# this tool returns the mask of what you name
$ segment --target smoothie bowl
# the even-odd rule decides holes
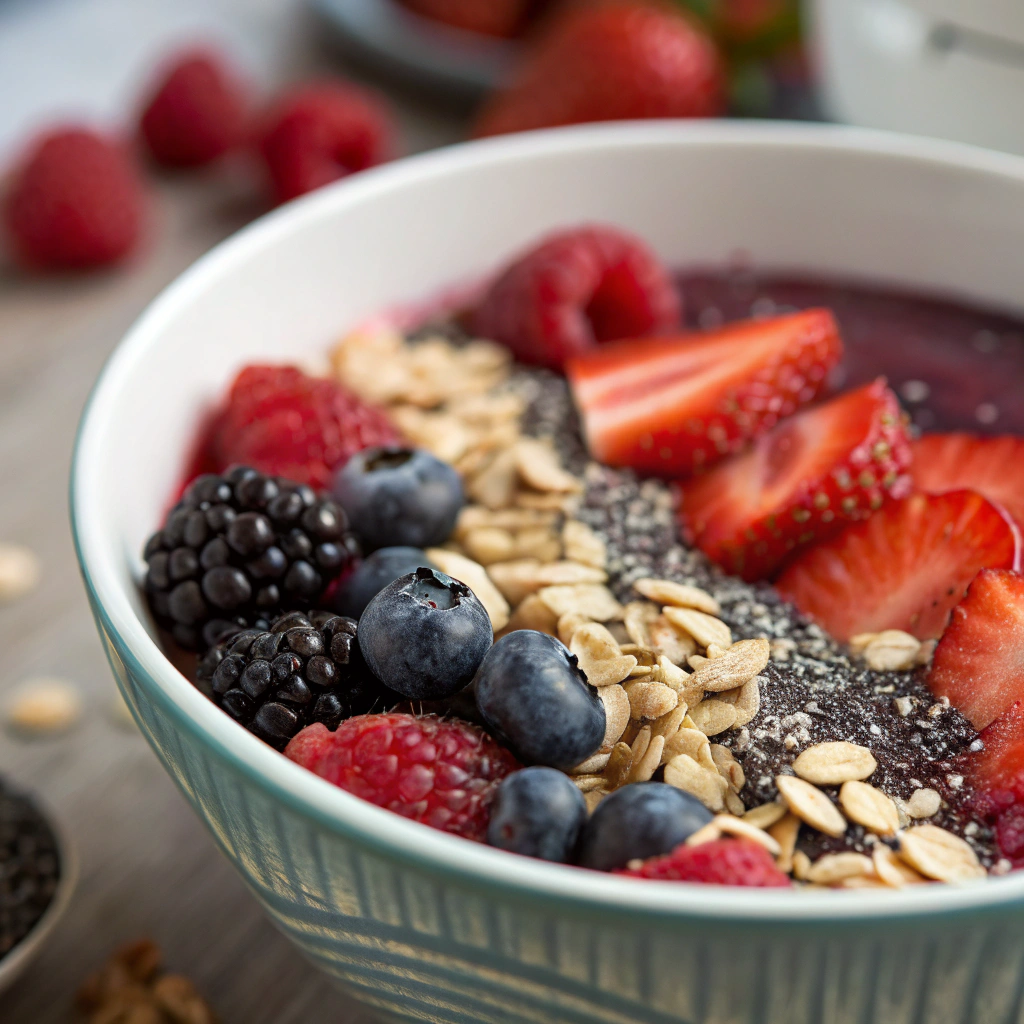
[[[386,1017],[446,1021],[1015,1021],[1022,1010],[1024,901],[1017,791],[1020,639],[1019,381],[1024,368],[1020,242],[1024,235],[1024,161],[954,146],[825,127],[653,124],[540,133],[428,155],[322,192],[266,218],[205,257],[150,307],[105,368],[82,423],[71,489],[76,542],[92,606],[118,683],[151,745],[275,922],[313,961]]]

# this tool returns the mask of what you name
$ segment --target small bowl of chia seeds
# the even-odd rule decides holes
[[[32,797],[11,786],[7,780],[0,776],[0,993],[7,989],[27,967],[49,936],[68,905],[75,881],[76,867],[68,842],[48,812]]]

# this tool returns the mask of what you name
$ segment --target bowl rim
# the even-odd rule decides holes
[[[615,148],[662,147],[782,148],[798,153],[827,150],[940,167],[1024,183],[1024,158],[962,144],[852,127],[803,123],[740,121],[651,121],[553,129],[459,144],[395,162],[312,193],[267,214],[215,246],[183,272],[150,303],[109,356],[85,405],[75,443],[70,482],[72,538],[96,617],[130,665],[131,675],[145,684],[174,722],[263,790],[324,829],[416,869],[445,876],[458,885],[496,891],[506,899],[558,901],[565,910],[664,920],[743,921],[752,924],[867,923],[1019,908],[1024,899],[1024,874],[960,885],[920,885],[885,891],[795,893],[791,890],[714,887],[630,879],[517,856],[420,825],[354,797],[286,759],[223,714],[171,664],[134,610],[117,573],[118,552],[102,543],[92,465],[102,457],[99,441],[110,419],[108,399],[141,361],[165,323],[217,278],[285,235],[299,232],[325,214],[356,206],[363,200],[457,171],[566,153],[596,155]]]

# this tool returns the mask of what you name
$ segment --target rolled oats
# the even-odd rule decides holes
[[[807,873],[807,881],[821,885],[831,886],[852,877],[863,877],[873,873],[872,860],[867,856],[854,852],[839,852],[824,854],[813,863]]]
[[[553,636],[557,634],[557,624],[558,620],[547,604],[542,601],[536,594],[530,594],[519,603],[513,611],[503,631],[510,632],[523,629],[539,631]]]
[[[648,627],[651,644],[655,650],[662,654],[678,666],[685,664],[688,657],[696,651],[696,643],[690,635],[674,626],[665,616],[660,613]]]
[[[928,818],[938,813],[941,807],[941,795],[933,788],[918,788],[911,796],[905,805],[909,817],[916,819]]]
[[[604,753],[598,752],[571,769],[570,774],[577,775],[585,775],[600,774],[607,766],[610,755],[608,752]]]
[[[710,643],[716,643],[722,647],[729,647],[732,643],[732,637],[728,626],[718,618],[695,609],[666,606],[662,610],[665,617],[674,625],[684,630],[701,646],[706,647]]]
[[[769,644],[766,638],[739,641],[696,669],[694,673],[694,682],[706,691],[718,692],[732,690],[744,685],[753,679],[767,666],[769,659]]]
[[[734,705],[717,699],[712,698],[702,701],[694,707],[690,708],[689,714],[698,728],[708,736],[716,735],[733,727],[737,718],[737,712]]]
[[[557,617],[573,611],[597,622],[604,622],[621,616],[621,607],[607,587],[601,584],[549,585],[539,591],[539,596],[551,609]]]
[[[911,884],[921,884],[926,882],[925,877],[908,865],[901,861],[889,846],[880,843],[875,846],[872,852],[872,859],[876,875],[888,886],[898,888]]]
[[[594,790],[604,788],[607,784],[604,774],[591,774],[589,775],[572,775],[570,776],[574,784],[585,794]]]
[[[604,540],[588,525],[577,520],[569,519],[564,523],[561,539],[566,558],[602,570],[606,567],[607,552]]]
[[[791,812],[811,827],[835,838],[841,837],[846,831],[846,821],[841,813],[824,792],[802,779],[794,776],[780,775],[775,778],[778,790]]]
[[[666,763],[676,756],[684,753],[703,767],[714,772],[718,770],[710,751],[709,739],[698,729],[684,726],[670,736],[666,738],[663,759]]]
[[[714,819],[691,834],[685,841],[686,847],[694,847],[718,840],[721,836],[721,832]]]
[[[807,879],[812,865],[809,857],[803,850],[795,850],[792,856],[792,873],[795,879],[803,881]]]
[[[515,452],[511,449],[505,449],[497,452],[476,472],[466,481],[465,489],[468,496],[488,508],[496,510],[504,508],[511,504],[516,493],[517,479]]]
[[[782,802],[770,802],[748,810],[743,816],[744,820],[755,827],[766,830],[786,816],[788,809],[786,804]]]
[[[680,729],[687,714],[687,708],[685,704],[679,702],[675,708],[651,723],[652,735],[661,735],[668,739],[676,734]]]
[[[717,773],[706,768],[699,764],[691,757],[685,754],[678,754],[665,765],[664,772],[665,782],[691,794],[701,801],[709,810],[720,811],[724,809],[724,799],[727,783]]]
[[[620,741],[612,749],[609,760],[604,772],[605,785],[609,791],[613,791],[624,783],[632,765],[634,757],[632,749],[628,742]]]
[[[600,803],[608,794],[607,790],[595,789],[585,793],[584,797],[587,807],[588,814],[592,814],[596,808]]]
[[[726,780],[732,789],[737,793],[742,790],[745,784],[745,776],[741,765],[737,762],[730,749],[719,744],[710,744],[710,754],[719,772]]]
[[[757,714],[760,708],[760,684],[762,677],[758,676],[748,682],[736,690],[725,691],[718,694],[716,699],[732,705],[737,713],[732,728],[740,728],[748,724]]]
[[[634,601],[626,604],[623,608],[623,622],[626,630],[633,643],[642,648],[651,649],[655,646],[650,635],[650,626],[661,614],[659,607],[647,601]]]
[[[876,769],[877,763],[870,750],[860,745],[844,741],[823,742],[808,748],[796,757],[792,765],[793,770],[800,778],[819,785],[836,785],[852,780],[862,780],[870,776]]]
[[[508,624],[510,616],[510,607],[505,598],[491,580],[483,566],[467,557],[439,548],[431,548],[426,551],[427,557],[443,572],[469,586],[488,612],[494,632],[499,632]]]
[[[601,750],[611,750],[614,745],[622,736],[629,722],[631,711],[629,699],[624,688],[620,684],[601,687],[598,691],[598,696],[604,707],[605,712],[606,730]]]
[[[546,527],[532,527],[517,532],[515,536],[515,544],[513,555],[517,558],[535,558],[544,565],[560,560],[562,553],[561,541],[555,533]]]
[[[510,560],[515,551],[515,539],[512,534],[503,529],[495,527],[482,527],[466,533],[461,542],[468,555],[482,565],[487,566],[493,563]]]
[[[41,574],[39,560],[33,551],[26,546],[8,543],[0,543],[0,601],[12,601],[22,597],[37,587]]]
[[[733,789],[727,788],[724,799],[726,809],[732,816],[742,817],[745,810],[745,805]]]
[[[634,759],[627,777],[627,783],[648,782],[661,764],[663,750],[665,742],[664,737],[651,735],[642,756]]]
[[[915,637],[901,630],[886,630],[875,634],[862,634],[851,638],[850,645],[864,660],[873,671],[905,671],[915,667],[922,644]]]
[[[488,574],[496,587],[513,607],[517,605],[529,595],[539,590],[542,584],[539,578],[540,562],[535,559],[518,559],[509,561],[493,563],[487,567]]]
[[[694,609],[712,616],[719,616],[721,609],[719,603],[713,596],[700,588],[661,579],[644,578],[633,582],[634,589],[646,598],[658,604]]]
[[[843,783],[839,795],[839,803],[847,818],[874,833],[885,836],[894,835],[900,827],[899,816],[896,806],[892,799],[877,789],[864,782],[852,780]]]
[[[630,655],[621,655],[618,643],[604,626],[596,622],[587,622],[578,627],[572,635],[569,647],[578,660],[579,666],[586,674],[589,682],[596,687],[617,684],[628,678],[631,670],[637,665],[636,658]],[[543,603],[543,598],[537,599]]]
[[[640,679],[625,683],[624,688],[628,696],[633,718],[639,720],[654,720],[670,712],[677,706],[679,698],[677,692],[664,684]]]
[[[602,570],[577,562],[565,560],[560,560],[541,565],[537,572],[537,578],[540,586],[587,584],[600,584],[606,582],[607,574]]]
[[[787,812],[782,818],[766,829],[768,833],[779,845],[780,851],[776,859],[777,865],[782,872],[788,873],[792,870],[794,854],[801,824],[801,820],[794,814]]]
[[[719,814],[712,820],[722,834],[730,835],[750,840],[764,847],[772,856],[777,857],[782,850],[777,840],[764,830],[739,817],[729,814],[725,815]]]
[[[966,841],[950,832],[932,825],[917,825],[899,834],[897,852],[901,859],[926,877],[945,882],[960,882],[985,877],[987,872],[980,864],[974,851]]]
[[[549,493],[530,491],[520,489],[514,496],[513,501],[516,506],[526,509],[555,512],[568,516],[576,515],[580,502],[579,496],[574,494]]]
[[[574,612],[571,612],[558,618],[556,626],[556,634],[561,642],[567,647],[569,647],[573,636],[577,630],[583,626],[592,623],[590,620]]]
[[[514,446],[515,463],[521,478],[526,485],[540,492],[549,492],[575,494],[582,491],[582,482],[563,468],[556,452],[551,444],[544,441],[530,438],[522,438]]]

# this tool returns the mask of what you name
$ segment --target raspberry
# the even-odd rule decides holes
[[[342,722],[333,734],[321,722],[306,727],[286,746],[285,756],[330,782],[363,799],[424,824],[479,841],[484,841],[492,802],[499,782],[520,767],[512,755],[476,726],[456,720],[394,713],[358,716]]]
[[[588,226],[549,236],[506,268],[488,290],[473,315],[473,329],[477,334],[506,344],[520,360],[560,369],[566,358],[592,348],[600,342],[665,333],[677,327],[680,319],[680,297],[666,269],[640,240],[616,229],[602,226]]]
[[[354,85],[335,82],[319,82],[300,87],[281,98],[265,117],[259,147],[270,177],[276,202],[282,203],[348,175],[383,162],[391,152],[393,131],[390,115],[380,100]]]
[[[68,127],[49,132],[31,145],[14,177],[1,214],[17,255],[26,265],[42,269],[86,268],[120,261],[134,248],[140,236],[144,212],[144,188],[136,170],[123,149],[114,142],[87,129]]]
[[[140,134],[151,155],[158,163],[172,167],[199,166],[216,160],[239,142],[242,136],[245,105],[241,86],[219,55],[203,50],[181,53],[162,73],[141,115]]]
[[[356,395],[327,379],[308,376],[293,366],[252,365],[241,370],[231,387],[225,407],[215,419],[206,438],[201,464],[221,473],[232,464],[246,464],[270,475],[286,477],[324,490],[330,486],[334,469],[344,464],[352,454],[366,447],[398,443],[402,439],[381,411],[362,402]]]
[[[778,869],[769,853],[761,846],[749,840],[731,839],[719,839],[691,847],[681,844],[668,854],[650,858],[638,866],[619,870],[614,873],[649,879],[740,886],[767,887],[783,887],[791,884],[787,876]]]

